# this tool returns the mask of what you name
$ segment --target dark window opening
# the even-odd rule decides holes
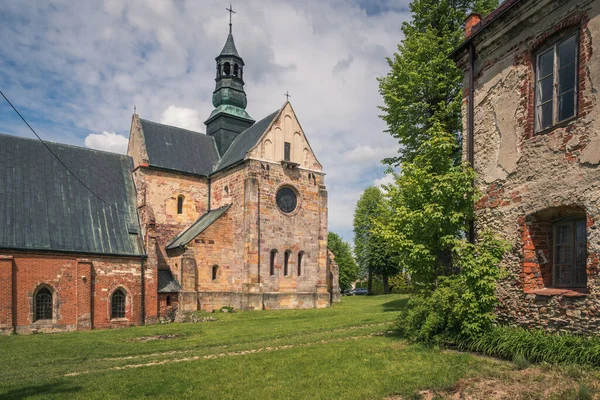
[[[36,294],[35,299],[35,320],[43,320],[52,319],[52,293],[48,288],[44,287],[39,290]]]
[[[117,289],[111,297],[111,319],[125,318],[125,312],[126,298],[125,294],[122,289]]]
[[[284,254],[284,276],[288,276],[289,274],[289,260],[291,253],[291,251],[287,250]]]
[[[273,276],[275,275],[275,259],[277,252],[277,250],[273,249],[270,253],[270,275]]]
[[[284,145],[284,160],[286,161],[290,161],[291,151],[291,143],[287,142],[285,142]]]
[[[221,65],[219,62],[217,65],[217,78],[221,76]]]
[[[171,306],[171,298],[172,297],[168,296],[166,298],[166,304],[167,306]]]
[[[577,66],[578,44],[577,35],[573,34],[569,37],[556,43],[550,48],[541,53],[537,56],[536,71],[536,120],[536,131],[543,130],[575,116],[576,112],[577,78]]]
[[[239,69],[238,64],[234,64],[234,70],[233,68],[234,76],[238,77],[239,71]]]
[[[224,75],[230,75],[231,73],[231,67],[229,62],[226,62],[224,65]]]
[[[212,268],[212,280],[216,280],[218,276],[218,266],[216,265],[215,264]]]
[[[302,272],[302,261],[304,253],[303,251],[302,251],[298,253],[297,271],[297,276],[301,276]]]
[[[587,244],[586,219],[582,219],[554,222],[554,271],[553,278],[554,286],[559,287],[586,287],[587,281],[586,265],[587,261]]]
[[[179,196],[177,199],[177,214],[182,214],[183,212],[183,206],[184,198],[183,196]]]

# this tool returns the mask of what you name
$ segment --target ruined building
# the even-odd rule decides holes
[[[324,307],[339,299],[337,267],[327,248],[327,194],[322,169],[289,102],[257,122],[245,111],[247,102],[244,87],[244,61],[238,53],[231,30],[222,51],[216,59],[216,86],[213,95],[214,110],[206,121],[206,134],[145,120],[133,114],[127,156],[54,143],[46,143],[0,134],[0,325],[1,333],[87,329],[154,323],[171,309],[209,311],[226,306],[248,310]]]
[[[509,276],[501,281],[498,291],[500,301],[499,314],[503,321],[526,327],[539,327],[552,331],[597,332],[600,325],[600,279],[599,272],[600,236],[600,104],[598,91],[600,84],[600,2],[591,0],[507,0],[483,20],[472,14],[466,22],[466,41],[451,55],[465,72],[463,108],[465,140],[465,153],[477,172],[476,186],[484,195],[476,205],[475,236],[488,227],[512,244],[513,248],[505,261]]]

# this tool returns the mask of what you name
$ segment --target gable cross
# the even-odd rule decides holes
[[[293,96],[289,95],[289,91],[285,91],[287,92],[283,95],[285,95],[288,102],[289,102],[289,98]]]
[[[230,35],[232,32],[232,14],[236,13],[232,8],[231,2],[229,8],[226,8],[227,12],[228,10],[230,15],[229,29]]]

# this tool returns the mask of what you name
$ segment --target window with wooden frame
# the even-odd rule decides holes
[[[126,297],[125,292],[121,289],[117,289],[111,296],[111,319],[125,318],[126,313],[125,315]]]
[[[35,317],[34,321],[41,320],[51,320],[53,316],[52,313],[53,304],[52,293],[47,287],[41,287],[37,292],[35,296],[35,308],[34,313]]]
[[[535,131],[539,132],[552,127],[557,124],[575,117],[577,113],[578,52],[578,33],[573,33],[561,39],[539,53],[536,58]]]
[[[587,264],[587,243],[586,222],[585,218],[580,218],[555,222],[553,227],[554,235],[554,246],[553,285],[556,287],[562,287],[575,288],[586,287],[587,283],[586,262]]]

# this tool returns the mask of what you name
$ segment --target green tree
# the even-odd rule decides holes
[[[349,243],[342,240],[340,236],[333,232],[328,232],[328,247],[335,256],[335,261],[338,265],[339,269],[339,286],[342,291],[351,288],[353,282],[357,281],[358,275],[358,267],[353,256]]]
[[[384,236],[378,233],[375,229],[378,219],[381,223],[385,223],[389,217],[388,207],[382,192],[378,187],[373,186],[364,190],[356,206],[354,217],[354,238],[355,252],[358,264],[368,276],[368,293],[372,294],[372,283],[373,275],[381,275],[384,288],[384,293],[389,293],[389,277],[395,275],[399,270],[398,258]]]

